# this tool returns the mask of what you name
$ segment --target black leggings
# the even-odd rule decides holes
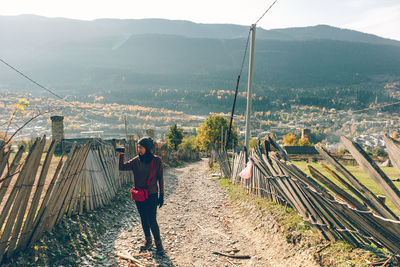
[[[142,227],[146,238],[150,238],[150,228],[153,235],[155,241],[159,241],[160,239],[160,234],[159,227],[157,222],[156,215],[158,200],[158,194],[150,194],[147,200],[140,202],[136,201],[136,205],[139,213],[140,215]]]

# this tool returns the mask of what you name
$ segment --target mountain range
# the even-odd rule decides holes
[[[166,88],[194,92],[204,92],[214,89],[233,90],[242,60],[249,31],[249,26],[222,24],[200,24],[187,21],[178,21],[159,19],[141,19],[137,20],[101,19],[90,21],[84,21],[61,18],[49,18],[31,15],[0,16],[0,57],[36,80],[62,94],[86,95],[90,93],[108,94],[113,101],[123,102],[142,94],[161,88]],[[313,94],[322,88],[331,88],[332,92],[341,89],[367,93],[374,89],[375,95],[389,82],[400,80],[400,41],[387,39],[365,33],[323,25],[307,27],[268,30],[256,28],[254,89],[257,94],[268,97],[272,90],[280,89],[290,94],[299,89]],[[0,66],[0,90],[28,90],[36,93],[39,89],[4,66]],[[240,90],[245,91],[247,79],[247,60]],[[364,104],[371,100],[367,97]]]

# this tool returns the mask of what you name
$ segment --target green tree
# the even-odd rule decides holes
[[[198,136],[197,136],[199,144],[200,149],[204,151],[210,149],[211,145],[214,144],[218,147],[222,146],[221,145],[221,127],[224,132],[228,130],[229,126],[229,121],[223,117],[218,115],[214,115],[208,117],[201,125],[197,132]],[[232,148],[232,144],[237,145],[238,139],[238,135],[233,125],[232,126],[231,136],[227,146]]]
[[[179,129],[176,124],[175,124],[170,127],[169,131],[166,136],[167,138],[167,145],[169,149],[177,150],[178,147],[181,143],[184,136],[182,129]]]
[[[372,152],[373,155],[383,157],[387,156],[387,153],[383,148],[377,147],[373,149]]]

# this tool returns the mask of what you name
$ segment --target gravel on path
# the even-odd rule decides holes
[[[305,248],[299,249],[287,243],[279,231],[274,219],[267,216],[260,217],[256,211],[245,213],[230,203],[228,195],[221,187],[218,181],[208,173],[207,159],[180,167],[181,168],[168,169],[165,174],[166,199],[165,204],[158,212],[158,219],[165,252],[165,256],[157,256],[153,248],[151,256],[136,258],[146,266],[318,266],[313,260],[312,253]],[[131,202],[126,202],[126,212],[115,218],[115,224],[110,226],[96,245],[95,249],[91,253],[81,257],[77,264],[81,266],[128,266],[128,261],[115,256],[116,254],[129,255],[134,255],[139,253],[138,249],[143,241],[143,235],[135,205]],[[234,249],[240,250],[236,255],[249,255],[251,259],[235,259],[213,254],[213,252],[225,252]]]

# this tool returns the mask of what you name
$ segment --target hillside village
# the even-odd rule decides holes
[[[65,133],[66,138],[90,137],[119,138],[125,136],[125,122],[124,118],[126,115],[128,131],[137,135],[141,135],[140,129],[154,129],[156,138],[164,139],[166,133],[171,125],[177,123],[184,131],[187,136],[196,135],[196,130],[207,117],[216,113],[200,115],[191,115],[178,111],[132,105],[104,104],[101,97],[93,97],[93,103],[76,101],[68,102],[28,96],[30,104],[24,115],[16,114],[15,121],[8,130],[9,133],[14,131],[35,112],[40,105],[43,113],[43,103],[48,103],[46,108],[61,108],[64,115]],[[341,147],[339,139],[341,135],[351,136],[358,143],[371,150],[377,147],[384,147],[382,136],[386,134],[393,135],[394,131],[398,133],[400,126],[400,118],[393,113],[372,111],[368,112],[347,111],[321,108],[313,106],[301,106],[293,105],[285,110],[273,111],[255,112],[252,118],[252,137],[262,138],[268,134],[273,134],[280,144],[286,134],[291,133],[299,135],[302,129],[310,129],[312,134],[311,143],[322,143],[332,150],[337,150]],[[45,114],[33,121],[24,128],[16,138],[16,140],[25,140],[44,135],[51,136],[49,115]],[[15,93],[1,93],[0,98],[0,132],[4,133],[7,129],[7,123],[13,111],[13,105],[26,95]],[[243,140],[245,119],[243,115],[237,115],[234,121],[235,125],[239,128],[240,136]],[[219,113],[228,119],[230,114]]]

